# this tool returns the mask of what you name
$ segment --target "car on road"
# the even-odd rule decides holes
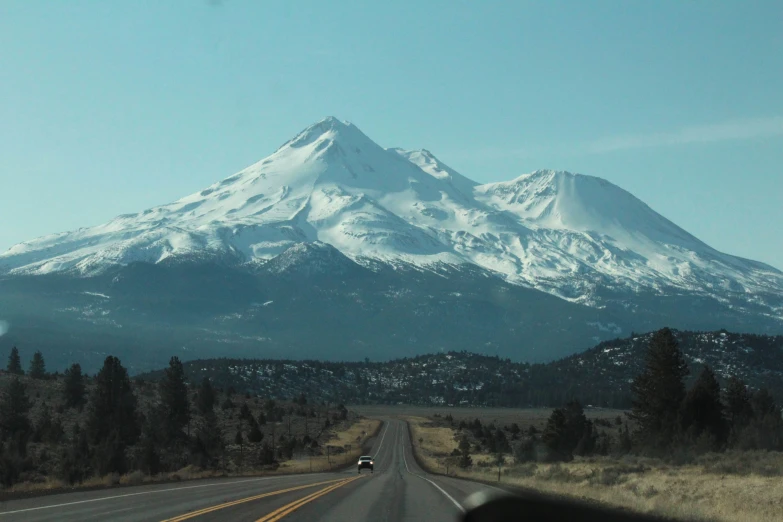
[[[374,461],[373,457],[369,456],[360,456],[358,463],[358,473],[360,474],[362,471],[362,469],[369,469],[374,474]]]

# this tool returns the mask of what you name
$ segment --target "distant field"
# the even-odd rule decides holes
[[[347,408],[367,417],[432,417],[437,414],[443,416],[452,415],[456,422],[471,420],[478,418],[483,424],[490,423],[501,426],[517,423],[523,430],[533,424],[538,428],[543,428],[553,408],[529,408],[525,409],[505,408],[451,407],[437,407],[394,405],[351,405]],[[585,408],[586,417],[593,419],[605,419],[612,420],[619,416],[624,417],[624,410],[600,408]]]

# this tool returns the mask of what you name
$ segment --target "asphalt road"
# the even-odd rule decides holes
[[[476,492],[494,488],[481,484],[427,474],[416,465],[411,453],[410,437],[405,422],[387,419],[370,453],[375,456],[375,472],[358,474],[355,467],[339,472],[273,477],[224,479],[188,483],[142,486],[108,490],[62,494],[0,503],[0,522],[20,521],[33,522],[73,522],[104,520],[122,522],[149,521],[253,521],[272,522],[283,519],[287,522],[322,521],[339,522],[352,521],[406,521],[451,522],[459,520],[465,498]]]

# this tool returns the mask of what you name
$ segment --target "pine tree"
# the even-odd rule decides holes
[[[169,365],[160,384],[160,392],[162,404],[165,412],[163,431],[166,443],[171,443],[180,440],[185,436],[184,429],[190,420],[190,408],[184,367],[178,357],[174,356],[170,360]]]
[[[536,460],[535,439],[526,437],[514,446],[513,453],[514,458],[517,463],[523,463]]]
[[[136,413],[137,400],[133,392],[127,371],[122,365],[119,359],[113,356],[109,356],[105,360],[102,368],[95,377],[95,385],[90,398],[90,409],[87,421],[87,432],[92,444],[96,445],[107,440],[114,431],[118,432],[117,439],[124,444],[133,444],[137,440],[139,432],[139,425]]]
[[[239,418],[243,420],[248,420],[252,418],[253,418],[252,414],[246,402],[244,402],[241,407],[240,410],[239,414]]]
[[[547,460],[572,460],[573,456],[570,450],[567,440],[567,422],[565,413],[563,409],[559,408],[554,410],[548,419],[542,435],[542,441],[546,446],[548,450]]]
[[[29,376],[35,379],[45,379],[47,375],[45,366],[45,362],[42,354],[40,351],[36,351],[30,363],[29,373],[28,371]]]
[[[678,346],[678,342],[670,329],[665,328],[652,335],[645,359],[645,370],[632,382],[632,391],[634,396],[631,417],[637,424],[640,436],[646,444],[655,447],[665,447],[671,444],[678,430],[678,413],[685,395],[685,388],[683,380],[688,373],[687,365]]]
[[[88,464],[90,460],[90,451],[86,430],[81,430],[79,424],[74,424],[70,442],[63,450],[61,455],[59,475],[67,484],[71,484],[81,483],[87,476],[89,471]]]
[[[741,443],[742,449],[753,449],[779,451],[783,449],[783,419],[781,408],[767,390],[763,388],[753,394],[751,401],[753,412],[753,418],[743,433]]]
[[[725,410],[729,425],[729,444],[733,446],[737,444],[740,434],[745,427],[749,424],[753,417],[753,410],[751,404],[751,394],[748,390],[746,384],[736,376],[732,376],[728,381],[724,393]]]
[[[17,375],[24,375],[24,372],[21,365],[21,359],[17,348],[13,347],[10,353],[8,361],[7,370],[9,373]]]
[[[473,463],[472,458],[470,454],[470,445],[469,441],[464,437],[460,443],[459,447],[461,454],[458,463],[459,467],[463,468],[463,469],[471,467]]]
[[[96,472],[102,476],[111,473],[117,473],[122,474],[127,471],[127,462],[125,454],[125,450],[126,446],[121,433],[116,429],[112,429],[108,437],[98,443],[94,449],[94,463]]]
[[[270,465],[275,463],[276,459],[274,454],[274,450],[268,443],[264,443],[259,453],[259,461],[261,465]]]
[[[548,459],[569,461],[573,459],[573,454],[584,455],[591,453],[595,446],[596,438],[592,424],[586,417],[581,404],[574,400],[568,402],[564,407],[553,410],[542,435],[542,440],[549,450]]]
[[[213,411],[216,398],[214,390],[208,377],[204,377],[199,389],[197,399],[197,405],[199,412],[203,415]]]
[[[151,476],[155,476],[159,473],[161,468],[160,455],[156,446],[150,439],[143,439],[141,448],[142,470]]]
[[[52,421],[49,407],[45,401],[41,405],[41,412],[37,422],[33,425],[31,441],[35,443],[41,443],[45,436],[50,430],[52,425]]]
[[[210,468],[214,469],[218,467],[219,460],[222,456],[224,447],[221,430],[218,424],[217,419],[214,413],[208,413],[205,417],[204,422],[194,437],[193,446],[191,452],[196,464],[203,468]]]
[[[3,439],[14,437],[21,444],[19,450],[23,453],[27,438],[30,434],[31,427],[28,415],[31,405],[26,392],[26,386],[18,377],[14,377],[10,382],[0,400],[0,433]]]
[[[568,450],[579,455],[585,455],[590,453],[594,446],[595,440],[592,423],[587,419],[580,401],[572,400],[565,404],[564,410],[566,421],[566,442]]]
[[[495,433],[495,441],[496,451],[503,454],[508,453],[512,450],[504,431],[499,429]]]
[[[161,461],[160,454],[158,450],[159,433],[150,417],[146,417],[143,427],[140,444],[141,448],[141,456],[140,468],[146,473],[153,476],[159,473],[161,469]],[[160,413],[152,416],[160,418]]]
[[[690,442],[695,442],[699,439],[705,441],[699,445],[707,445],[701,449],[708,450],[717,450],[723,443],[726,430],[723,417],[723,406],[721,402],[720,386],[714,374],[706,365],[684,399],[681,408],[681,427]]]
[[[62,391],[64,400],[66,407],[73,408],[80,408],[85,402],[85,386],[84,379],[80,365],[76,363],[65,371]]]
[[[257,422],[253,419],[251,414],[250,420],[248,421],[250,426],[250,430],[248,434],[248,441],[254,443],[260,443],[263,439],[263,434],[260,430]]]
[[[626,423],[620,434],[619,448],[622,453],[627,453],[631,451],[632,447],[632,440],[629,429],[627,423]]]

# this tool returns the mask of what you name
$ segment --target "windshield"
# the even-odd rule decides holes
[[[0,12],[0,521],[159,520],[468,520],[494,496],[551,498],[559,517],[572,520],[567,501],[632,514],[698,520],[782,521],[783,436],[783,2],[696,2],[400,0],[396,2],[199,0],[158,2],[2,0]],[[512,513],[534,513],[530,503]]]

